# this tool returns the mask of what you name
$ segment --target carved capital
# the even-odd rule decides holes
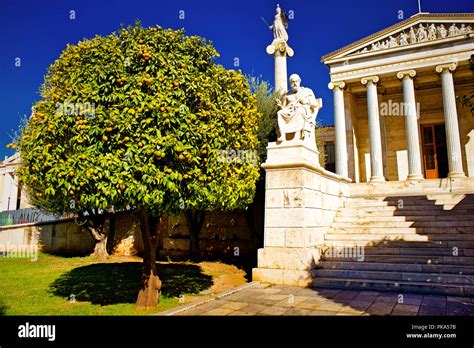
[[[416,75],[416,71],[412,69],[413,70],[407,70],[398,72],[397,74],[397,78],[399,79],[410,78],[414,78]]]
[[[435,68],[437,73],[441,73],[445,71],[453,71],[457,68],[457,64],[454,62],[452,63],[444,64],[436,66],[436,68]]]
[[[364,77],[361,79],[361,83],[364,85],[366,85],[369,81],[375,84],[377,84],[379,80],[379,76],[370,76],[368,77]]]
[[[295,54],[292,48],[288,46],[288,45],[285,40],[279,39],[275,39],[271,44],[266,47],[266,50],[267,54],[271,55],[278,54],[287,56],[291,57]]]
[[[342,90],[345,86],[345,82],[343,81],[332,81],[328,84],[328,88],[332,90],[336,88],[338,88]]]

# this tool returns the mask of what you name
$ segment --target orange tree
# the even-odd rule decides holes
[[[213,61],[219,55],[209,42],[195,36],[185,36],[183,31],[164,30],[160,27],[144,28],[138,23],[105,37],[96,37],[67,47],[56,62],[51,66],[41,89],[42,99],[35,104],[33,113],[16,142],[22,158],[19,174],[35,204],[45,210],[59,214],[73,213],[90,222],[98,215],[128,209],[138,216],[144,246],[142,284],[137,300],[138,306],[157,306],[162,283],[156,272],[157,225],[162,215],[186,210],[233,209],[244,208],[252,201],[259,173],[258,166],[238,155],[238,150],[253,151],[257,145],[258,116],[255,97],[251,93],[245,78],[240,72],[225,69]]]

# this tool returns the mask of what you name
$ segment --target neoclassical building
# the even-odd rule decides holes
[[[336,155],[336,173],[358,182],[396,181],[464,177],[474,177],[474,118],[469,107],[462,104],[462,97],[474,93],[473,59],[474,51],[474,13],[442,14],[419,13],[407,19],[322,57],[322,62],[330,68],[330,79],[329,87],[334,92]]]

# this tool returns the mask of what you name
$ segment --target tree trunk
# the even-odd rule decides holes
[[[94,247],[94,251],[93,252],[90,256],[98,258],[103,260],[108,258],[109,254],[107,250],[107,242],[108,238],[105,234],[101,234],[99,239],[94,239],[96,243]]]
[[[201,210],[186,210],[185,213],[188,224],[190,231],[190,247],[191,259],[195,262],[199,262],[201,258],[199,245],[200,239],[200,233],[204,222],[205,216],[205,211]]]
[[[93,253],[89,256],[100,258],[98,259],[106,259],[109,255],[107,251],[107,241],[108,237],[104,230],[105,221],[107,216],[99,215],[94,217],[90,216],[87,220],[86,227],[94,240],[96,244],[95,244]]]
[[[137,298],[136,307],[155,307],[159,304],[160,291],[162,283],[157,274],[156,261],[156,251],[158,239],[157,219],[151,216],[146,212],[141,209],[138,213],[138,217],[140,221],[140,228],[144,245],[143,270],[140,290]]]
[[[116,220],[116,216],[117,215],[113,214],[109,217],[109,230],[108,237],[106,245],[106,250],[109,255],[111,255],[116,245],[115,244],[115,238]]]

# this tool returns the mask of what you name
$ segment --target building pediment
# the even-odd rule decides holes
[[[420,13],[410,18],[362,39],[322,57],[323,62],[328,63],[342,59],[377,55],[410,48],[426,46],[462,39],[467,36],[474,38],[474,13],[466,14],[438,14]]]

